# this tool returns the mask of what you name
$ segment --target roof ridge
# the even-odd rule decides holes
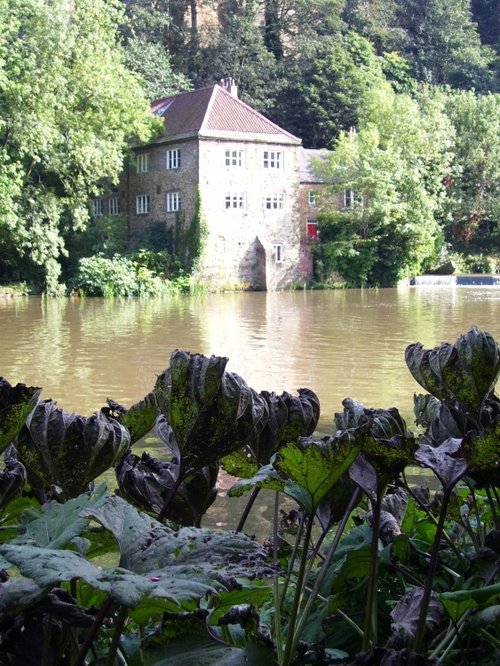
[[[219,84],[215,84],[214,88],[217,87],[223,94],[228,96],[232,99],[236,101],[254,116],[264,120],[264,121],[270,125],[280,133],[294,140],[302,141],[300,138],[292,134],[275,123],[258,111],[228,91]]]

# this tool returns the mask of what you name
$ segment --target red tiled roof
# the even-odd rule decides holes
[[[255,135],[262,139],[264,134],[274,141],[297,143],[301,140],[282,129],[217,84],[210,87],[174,96],[156,101],[152,106],[152,111],[163,117],[165,121],[165,137],[170,138],[201,135],[212,136],[220,134],[226,137],[233,135]]]

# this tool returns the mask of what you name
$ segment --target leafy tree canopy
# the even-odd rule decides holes
[[[115,1],[85,0],[69,3],[64,0],[6,0],[0,4],[0,221],[0,246],[2,257],[28,257],[31,263],[42,267],[47,291],[56,291],[60,271],[59,260],[64,251],[64,235],[67,230],[84,227],[88,220],[88,199],[97,193],[104,178],[117,179],[122,167],[123,154],[130,139],[147,140],[156,126],[138,81],[124,66],[122,52],[117,43],[117,27],[123,17],[121,4]]]

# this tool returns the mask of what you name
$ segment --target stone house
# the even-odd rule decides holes
[[[316,238],[314,193],[320,184],[316,182],[308,159],[321,151],[305,151],[301,145],[301,140],[273,123],[239,99],[236,87],[230,78],[219,84],[166,98],[153,104],[152,111],[164,119],[164,132],[146,145],[134,148],[135,163],[127,168],[115,193],[94,201],[94,214],[126,214],[129,232],[134,233],[146,227],[148,223],[161,221],[170,226],[180,223],[188,225],[195,214],[198,195],[208,233],[196,276],[210,287],[228,289],[260,289],[275,290],[301,285],[312,277],[311,243]]]

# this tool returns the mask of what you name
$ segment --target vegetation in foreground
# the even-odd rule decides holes
[[[0,380],[0,450],[5,451],[5,465],[0,480],[0,661],[7,665],[170,665],[199,660],[206,664],[448,664],[496,664],[500,655],[500,543],[500,402],[493,391],[500,369],[500,347],[490,335],[475,328],[455,341],[426,351],[418,342],[406,348],[408,370],[429,393],[415,396],[415,415],[420,434],[412,434],[396,409],[371,409],[346,398],[343,412],[335,415],[335,433],[318,440],[313,435],[321,408],[315,393],[301,388],[296,396],[254,391],[238,375],[225,371],[227,359],[175,351],[151,393],[129,409],[113,401],[89,418],[67,413],[51,401],[39,400],[40,389]],[[210,531],[199,526],[215,497],[218,465],[240,477],[229,494],[252,493],[236,531]],[[275,491],[274,532],[263,545],[243,533],[246,517],[262,487]],[[133,455],[130,447],[154,425],[171,458],[168,462]],[[409,465],[426,466],[439,490],[410,486],[404,476]],[[115,496],[92,484],[103,471],[114,466],[119,487]],[[284,494],[296,503],[294,511],[280,512],[280,497]]]

